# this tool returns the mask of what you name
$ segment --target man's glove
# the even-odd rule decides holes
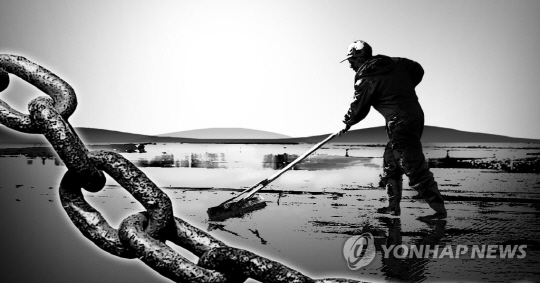
[[[348,123],[351,119],[350,111],[351,113],[350,109],[348,112],[344,117],[343,123],[348,124]]]
[[[349,130],[351,126],[344,121],[345,125],[345,126],[338,134],[338,136],[340,136],[345,133]]]

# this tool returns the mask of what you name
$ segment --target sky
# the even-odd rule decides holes
[[[111,0],[107,1],[1,0],[0,5],[0,53],[20,55],[45,67],[65,80],[76,90],[79,106],[69,121],[75,127],[88,127],[151,135],[205,128],[248,128],[301,137],[335,132],[343,128],[342,120],[352,100],[354,73],[346,63],[339,63],[345,56],[348,44],[358,39],[368,41],[375,54],[409,58],[420,63],[425,70],[425,77],[416,90],[425,114],[426,125],[516,137],[540,139],[540,98],[540,54],[540,1],[460,0],[437,1],[431,0],[396,1],[330,0],[263,1],[259,0],[231,1],[173,1]],[[28,114],[27,105],[30,100],[44,94],[12,74],[10,86],[0,97],[18,111]],[[373,109],[367,118],[351,129],[359,129],[385,125],[382,116]]]

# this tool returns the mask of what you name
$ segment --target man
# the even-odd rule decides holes
[[[350,67],[356,72],[354,101],[352,102],[343,122],[346,124],[340,135],[348,131],[352,126],[365,118],[369,112],[372,106],[386,118],[386,130],[389,140],[384,152],[383,173],[381,177],[380,185],[386,188],[389,198],[389,206],[378,209],[378,213],[386,213],[399,216],[401,212],[400,207],[403,173],[409,178],[409,183],[427,202],[431,208],[435,210],[435,214],[419,217],[420,220],[442,219],[448,216],[437,184],[425,161],[420,140],[424,126],[424,114],[417,97],[415,89],[422,79],[424,72],[420,64],[405,58],[395,58],[382,55],[373,56],[371,46],[364,41],[358,40],[349,45],[346,60],[350,63]]]

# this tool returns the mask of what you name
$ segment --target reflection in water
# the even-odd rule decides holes
[[[190,166],[192,168],[226,168],[225,161],[225,157],[224,153],[214,153],[196,154],[192,153],[190,156],[191,163]]]
[[[164,152],[160,155],[156,156],[149,160],[145,158],[140,158],[133,160],[136,165],[142,167],[172,167],[195,168],[227,168],[225,160],[225,155],[222,153],[208,153],[200,154],[194,153],[186,154],[182,154],[176,159],[174,154]]]
[[[321,154],[319,155],[310,156],[290,169],[295,170],[324,170],[341,169],[353,166],[361,166],[377,168],[381,166],[375,161],[373,157],[360,157],[342,156]],[[268,154],[264,156],[263,163],[263,167],[276,170],[280,170],[298,158],[298,155],[284,153],[282,154]]]
[[[305,144],[291,145],[271,144],[184,144],[166,143],[162,144],[148,143],[139,144],[130,143],[126,144],[106,144],[88,145],[88,150],[103,150],[121,153],[134,162],[139,162],[141,166],[161,167],[226,168],[250,167],[256,163],[259,167],[262,159],[263,169],[281,169],[310,147]],[[538,144],[476,144],[429,144],[425,145],[426,160],[432,168],[456,168],[489,169],[523,173],[535,173],[540,172],[540,156]],[[380,167],[382,162],[382,154],[385,146],[370,144],[332,144],[326,148],[322,148],[295,167],[294,170],[317,170],[340,169],[352,166]],[[35,146],[29,147],[7,144],[5,148],[0,148],[0,156],[17,156],[54,158],[56,155],[51,147],[43,146]],[[168,155],[174,155],[175,159],[170,160]],[[225,161],[225,153],[228,159]]]
[[[135,165],[142,167],[177,167],[174,158],[174,155],[172,154],[163,153],[162,155],[158,156],[156,156],[150,160],[143,158],[141,158],[135,161]]]
[[[27,157],[26,162],[27,165],[33,165],[35,160],[38,158],[41,159],[41,165],[46,165],[46,161],[49,160],[53,160],[55,166],[63,166],[63,164],[60,159],[56,157],[47,156],[43,156],[37,157],[38,156],[34,156],[30,157]]]
[[[282,146],[284,145],[252,144],[247,145],[241,144],[162,144],[158,145],[146,143],[140,144],[114,144],[88,145],[88,150],[106,150],[120,153],[141,167],[225,168],[247,168],[260,169],[262,164],[262,169],[280,170],[295,159],[309,147],[304,144]],[[432,168],[486,169],[519,173],[540,173],[540,160],[537,145],[533,146],[520,144],[497,145],[491,144],[437,144],[425,147],[426,160]],[[326,170],[341,169],[353,166],[360,166],[377,168],[381,167],[383,147],[376,145],[354,144],[334,144],[326,148],[322,148],[302,162],[294,166],[293,170]],[[0,148],[0,156],[16,156],[23,155],[30,158],[40,157],[55,158],[56,155],[51,147],[23,147],[19,145],[8,148]],[[28,161],[28,165],[36,165],[32,161]]]
[[[389,230],[386,231],[379,230],[371,226],[365,228],[363,230],[382,237],[375,237],[375,242],[376,250],[382,253],[382,266],[381,270],[388,281],[407,282],[420,282],[427,279],[429,272],[425,266],[430,262],[429,258],[410,256],[401,257],[399,252],[395,253],[391,250],[386,258],[384,255],[391,246],[398,246],[403,244],[402,237],[404,233],[402,231],[401,219],[397,218],[388,218],[384,217],[379,219],[382,225]],[[410,244],[410,246],[423,246],[432,248],[439,243],[445,234],[446,221],[433,221],[429,223],[432,230],[426,233],[420,232],[414,234],[419,235],[419,239]]]
[[[266,154],[263,159],[263,168],[268,168],[276,170],[280,170],[282,169],[292,162],[298,158],[298,155],[292,154],[282,153],[284,154]],[[293,166],[292,170],[298,169],[298,166]]]
[[[254,164],[261,164],[254,162],[258,157],[247,156],[242,158],[230,158],[223,153],[212,153],[208,152],[202,153],[181,153],[175,154],[164,152],[150,159],[142,157],[136,156],[131,159],[138,167],[172,167],[195,168],[219,168],[219,169],[248,167]],[[311,156],[291,168],[293,170],[321,170],[340,169],[355,166],[378,167],[380,166],[374,158],[368,157],[351,157],[328,155]],[[265,154],[262,156],[262,169],[281,170],[299,157],[297,154],[281,153],[283,154]]]
[[[216,223],[209,223],[209,225],[207,229],[208,232],[215,230],[223,231],[229,233],[233,235],[241,238],[245,239],[247,238],[243,237],[237,233],[232,231],[225,228],[225,225]]]
[[[175,154],[163,152],[150,158],[140,157],[139,152],[135,155],[124,155],[138,167],[153,167],[168,168],[172,167],[193,168],[210,168],[214,169],[241,168],[251,166],[261,163],[253,162],[254,158],[249,156],[244,159],[239,159],[229,160],[224,153],[187,153]],[[376,159],[369,157],[350,157],[327,155],[320,155],[318,156],[309,157],[291,168],[293,170],[321,170],[340,169],[353,166],[376,167],[381,167]],[[298,155],[294,154],[282,153],[284,154],[265,154],[262,159],[262,167],[264,169],[280,170],[298,158]],[[44,156],[27,157],[27,164],[32,166],[37,158],[41,159],[43,166],[47,160],[53,160],[56,166],[63,166],[62,161],[56,157]]]
[[[261,237],[258,230],[257,229],[253,230],[254,229],[247,229],[251,232],[258,238],[261,240],[261,244],[264,245],[268,244],[267,243],[267,241]]]
[[[137,167],[155,167],[168,168],[172,167],[195,168],[216,168],[220,169],[237,168],[265,169],[280,170],[298,158],[299,154],[304,152],[304,145],[285,147],[279,145],[254,145],[186,144],[166,144],[160,145],[138,144],[111,144],[109,145],[93,145],[89,146],[90,151],[100,150],[111,151],[119,153],[134,163]],[[343,154],[342,149],[323,148],[316,153],[309,156],[304,160],[292,168],[292,170],[328,170],[341,169],[353,166],[379,167],[382,159],[364,156],[380,156],[373,153],[373,148],[367,148],[364,152],[355,148],[354,153]],[[27,162],[30,166],[36,163],[32,161],[37,157],[50,159],[55,158],[55,164],[61,165],[61,161],[57,161],[54,151],[50,148],[15,148],[13,149],[0,149],[0,156],[10,156],[23,154],[32,160]]]

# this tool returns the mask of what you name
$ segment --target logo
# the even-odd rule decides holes
[[[375,250],[374,239],[371,233],[365,233],[364,234],[352,237],[347,240],[344,245],[343,250],[344,257],[347,262],[348,267],[352,270],[356,270],[371,263],[375,257]]]
[[[383,254],[383,258],[396,258],[400,259],[409,258],[447,258],[458,259],[462,258],[479,259],[492,259],[496,258],[507,259],[512,259],[514,258],[521,259],[526,257],[526,251],[527,245],[474,245],[470,246],[464,245],[459,245],[455,246],[449,245],[442,246],[436,245],[405,245],[392,245],[388,246],[382,245]]]

